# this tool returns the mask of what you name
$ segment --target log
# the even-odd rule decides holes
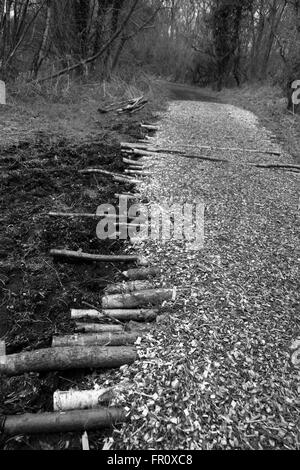
[[[78,332],[93,333],[104,333],[111,332],[113,333],[125,331],[122,325],[105,324],[91,323],[78,323],[80,322],[76,323],[76,331]]]
[[[98,346],[120,346],[131,345],[135,343],[137,339],[137,335],[133,333],[115,333],[108,332],[104,333],[82,334],[77,334],[53,337],[52,342],[52,348],[65,347],[73,347]]]
[[[122,159],[124,163],[129,164],[133,164],[137,166],[141,166],[142,168],[143,164],[143,163],[138,161],[138,160],[129,159],[124,157],[123,159]]]
[[[171,300],[173,297],[173,289],[150,289],[148,290],[138,291],[127,294],[121,294],[107,295],[102,298],[102,309],[113,309],[132,308],[136,308],[149,305],[157,305],[161,303],[166,300]]]
[[[158,131],[159,129],[160,128],[154,125],[142,124],[141,123],[141,127],[144,129],[151,131]]]
[[[147,147],[148,143],[140,142],[137,143],[121,142],[121,148],[129,149],[133,149],[138,148],[145,149]]]
[[[90,174],[90,173],[94,174],[94,173],[106,175],[111,176],[117,176],[117,174],[106,170],[98,169],[86,169],[82,170],[79,170],[79,173],[82,174]]]
[[[146,268],[142,269],[131,269],[122,273],[124,276],[131,280],[142,280],[147,279],[158,276],[162,273],[160,268]]]
[[[106,318],[104,316],[109,316],[110,318],[115,319],[121,321],[128,321],[149,322],[154,321],[159,313],[159,309],[116,309],[106,310],[99,312],[96,310],[81,310],[71,309],[71,318],[76,320],[83,319],[93,319],[93,320]]]
[[[137,256],[127,255],[103,255],[89,254],[78,251],[61,250],[51,249],[50,254],[54,257],[58,258],[75,259],[85,261],[109,262],[139,262],[141,259],[143,263],[143,259]]]
[[[110,218],[114,218],[118,217],[118,215],[108,214],[103,214],[83,213],[75,213],[57,212],[50,212],[47,214],[51,217],[57,217],[76,218],[85,218],[98,219],[103,217]]]
[[[148,177],[146,176],[151,176],[151,172],[137,170],[133,170],[129,169],[124,171],[126,172],[125,173],[127,174],[131,174],[143,176]]]
[[[119,214],[100,214],[94,213],[96,214],[88,213],[75,213],[55,212],[51,212],[47,215],[54,217],[64,217],[77,218],[75,217],[81,218],[85,218],[98,219],[102,218],[111,219],[117,219],[120,217]]]
[[[114,179],[114,181],[119,182],[121,182],[129,184],[141,184],[142,182],[143,181],[134,178],[119,176],[115,176]]]
[[[125,282],[113,285],[110,285],[105,288],[105,294],[111,294],[128,293],[141,290],[153,289],[154,287],[152,283],[148,281],[142,281],[136,280],[138,281]]]
[[[138,198],[138,195],[130,194],[115,194],[116,199],[125,198],[129,200],[133,200]]]
[[[58,391],[54,392],[53,397],[53,411],[66,411],[88,409],[99,408],[100,403],[106,403],[110,401],[113,396],[113,392],[112,389],[86,390],[71,390],[67,391]]]
[[[154,157],[158,157],[158,154],[152,151],[143,150],[141,149],[134,149],[133,152],[134,155],[141,156]]]
[[[136,359],[136,350],[132,347],[107,347],[91,346],[89,347],[76,347],[50,348],[10,355],[0,357],[0,374],[12,376],[29,372],[52,371],[72,369],[93,368],[107,368],[120,367],[121,365],[133,363]]]
[[[114,407],[103,408],[88,410],[76,410],[65,412],[53,412],[33,414],[27,414],[12,416],[7,416],[3,417],[3,421],[2,428],[3,432],[8,435],[17,435],[70,432],[95,430],[103,428],[109,428],[126,420],[126,413],[122,409]],[[2,418],[0,418],[0,422],[2,422]]]

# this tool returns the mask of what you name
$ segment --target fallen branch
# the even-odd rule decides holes
[[[50,371],[85,368],[109,368],[118,367],[124,364],[128,364],[133,363],[136,359],[136,352],[134,348],[130,347],[109,347],[107,348],[94,346],[88,347],[76,347],[52,348],[44,349],[5,356],[0,357],[0,374],[12,376],[30,372]]]
[[[138,256],[132,255],[104,255],[88,254],[80,251],[58,250],[54,249],[49,252],[54,257],[60,258],[75,259],[85,261],[109,262],[136,262],[144,264],[146,261],[142,258]]]
[[[290,164],[281,164],[277,163],[271,164],[259,164],[253,163],[252,165],[257,167],[260,168],[272,168],[277,169],[275,168],[282,169],[288,169],[286,170],[292,169],[299,170],[300,172],[300,165]]]
[[[161,269],[159,268],[143,268],[141,269],[133,269],[123,272],[124,276],[131,280],[140,280],[152,278],[160,275],[161,273]]]
[[[102,319],[108,316],[113,319],[121,321],[131,321],[146,322],[150,322],[155,320],[159,312],[157,309],[117,309],[105,310],[100,312],[96,310],[77,310],[73,309],[71,312],[71,318],[76,320],[83,319],[94,319],[92,320]]]
[[[134,344],[137,338],[137,335],[132,333],[115,333],[108,332],[104,333],[84,334],[83,335],[77,334],[61,336],[53,337],[52,344],[52,348],[63,347],[70,347],[101,346],[123,346],[131,344]]]
[[[136,308],[149,305],[157,305],[161,304],[164,300],[171,300],[173,296],[173,289],[148,289],[150,290],[137,291],[126,294],[122,294],[108,295],[102,298],[102,309],[117,309]]]
[[[111,427],[126,420],[126,413],[120,408],[110,407],[112,408],[100,408],[98,409],[62,412],[27,414],[1,417],[0,421],[2,424],[2,430],[4,434],[11,435],[41,434],[46,433],[57,433],[94,430],[98,429]]]

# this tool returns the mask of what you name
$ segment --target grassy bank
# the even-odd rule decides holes
[[[246,85],[240,88],[230,89],[226,89],[216,95],[223,102],[235,105],[251,111],[257,115],[265,127],[273,132],[284,149],[293,156],[298,161],[300,161],[299,149],[300,147],[300,116],[292,114],[287,108],[287,99],[282,89],[278,87],[269,85],[262,85],[255,84],[251,85]]]

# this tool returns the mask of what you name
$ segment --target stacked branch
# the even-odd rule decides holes
[[[139,111],[145,107],[148,102],[148,100],[142,96],[141,97],[125,100],[113,103],[110,105],[103,108],[98,108],[98,112],[102,113],[100,114],[105,114],[111,112],[115,112],[119,114],[126,113],[132,114]]]

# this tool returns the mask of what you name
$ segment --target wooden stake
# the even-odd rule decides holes
[[[134,348],[130,347],[107,347],[92,346],[88,347],[76,347],[50,348],[10,355],[0,357],[0,374],[12,376],[22,374],[28,372],[34,372],[71,369],[90,368],[106,368],[119,367],[124,364],[128,364],[133,363],[136,359],[136,352]]]
[[[103,408],[88,410],[77,410],[65,412],[42,413],[32,414],[27,414],[12,416],[7,416],[3,417],[3,421],[2,427],[4,434],[11,435],[41,434],[48,433],[62,433],[80,431],[87,431],[111,427],[126,420],[126,413],[120,408],[110,407],[112,408]],[[0,417],[0,423],[2,420]]]

